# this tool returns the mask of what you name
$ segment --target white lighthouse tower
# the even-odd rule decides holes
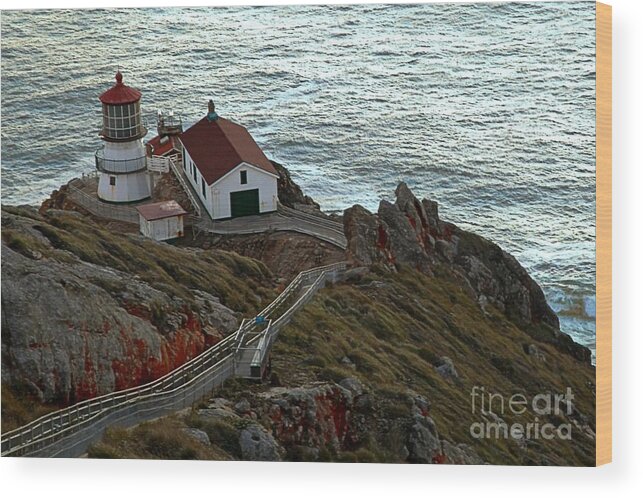
[[[140,104],[141,92],[124,84],[122,75],[119,70],[116,74],[116,84],[100,95],[99,99],[102,103],[103,119],[103,126],[100,134],[105,144],[95,152],[96,166],[99,173],[98,197],[105,201],[119,203],[138,201],[151,196],[150,179],[146,169],[146,152],[142,140],[148,131],[142,126]]]

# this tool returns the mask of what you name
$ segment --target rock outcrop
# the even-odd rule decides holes
[[[259,424],[253,423],[241,430],[239,439],[239,443],[243,460],[252,461],[280,461],[283,451],[271,433]]]
[[[275,437],[285,446],[290,447],[300,446],[314,448],[330,447],[337,450],[349,447],[358,439],[356,433],[360,430],[356,421],[357,414],[352,411],[355,398],[351,392],[338,385],[323,385],[309,388],[274,388],[265,393],[265,403],[263,411]]]
[[[409,391],[402,404],[403,408],[387,412],[382,406],[391,402],[378,395],[356,378],[348,377],[337,383],[319,383],[297,387],[274,387],[255,394],[243,393],[243,398],[236,402],[222,398],[215,398],[204,408],[197,412],[198,418],[188,417],[185,422],[205,426],[217,422],[231,428],[227,447],[238,447],[243,460],[275,461],[280,460],[327,461],[374,461],[375,453],[386,455],[386,461],[430,464],[443,463],[480,464],[485,462],[469,445],[453,443],[441,437],[434,421],[430,415],[430,403],[425,397]],[[197,431],[193,427],[185,431]]]
[[[127,274],[81,261],[67,264],[45,260],[31,260],[2,245],[3,276],[2,280],[3,318],[2,351],[3,355],[2,380],[10,384],[27,384],[42,401],[58,401],[65,404],[145,383],[171,371],[217,342],[235,328],[237,322],[235,313],[221,304],[217,298],[204,292],[195,292],[194,303],[170,296]]]
[[[49,210],[46,218],[30,208],[20,208],[25,215],[10,213],[3,208],[2,279],[2,382],[43,402],[65,405],[81,400],[143,384],[171,371],[216,343],[236,328],[239,314],[221,303],[219,296],[212,294],[206,282],[200,288],[184,286],[167,277],[168,284],[162,282],[161,268],[181,272],[174,262],[183,258],[200,264],[190,251],[148,241],[139,236],[111,236],[77,213]],[[158,252],[158,260],[148,258],[150,249],[141,252],[145,260],[133,252],[139,241]],[[136,272],[146,272],[155,261],[159,263],[158,273],[145,273],[141,279]],[[82,228],[72,233],[61,228],[66,222]],[[204,275],[209,265],[203,261],[201,269],[192,268]],[[132,271],[119,269],[128,264]]]
[[[573,342],[569,336],[560,332],[558,318],[546,301],[543,291],[514,257],[503,250],[499,246],[479,235],[460,229],[455,225],[440,219],[436,202],[428,199],[418,200],[404,182],[396,188],[396,202],[392,203],[382,200],[375,215],[358,204],[344,211],[344,226],[348,244],[347,255],[356,264],[365,265],[382,264],[394,270],[396,265],[405,264],[430,275],[438,267],[452,273],[479,303],[482,309],[489,305],[496,307],[518,326],[527,330],[534,325],[542,326],[535,333],[538,339],[553,343],[583,362],[591,362],[591,351]]]
[[[292,208],[306,208],[315,210],[319,210],[320,206],[309,196],[304,194],[301,188],[293,181],[289,172],[284,166],[274,161],[271,161],[279,176],[278,183],[278,194],[279,202],[285,206]]]

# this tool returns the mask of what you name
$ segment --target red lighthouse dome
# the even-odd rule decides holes
[[[119,70],[115,75],[116,84],[98,97],[103,104],[116,105],[128,104],[136,102],[141,98],[141,92],[134,88],[128,86],[123,83],[123,77]]]
[[[103,112],[103,127],[100,133],[104,140],[113,141],[125,141],[136,140],[143,137],[147,132],[142,123],[140,105],[141,91],[123,84],[123,75],[118,71],[115,76],[116,84],[98,97],[102,104]]]

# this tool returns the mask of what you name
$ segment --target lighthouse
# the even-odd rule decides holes
[[[150,180],[146,167],[146,151],[142,141],[147,132],[146,128],[142,125],[140,104],[141,92],[124,84],[122,74],[118,71],[115,77],[116,81],[115,85],[100,95],[99,99],[102,104],[103,125],[100,135],[105,144],[96,151],[95,157],[99,178],[97,195],[101,200],[117,203],[133,202],[148,198],[151,194]]]

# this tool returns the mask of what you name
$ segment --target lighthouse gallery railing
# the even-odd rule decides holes
[[[135,158],[124,160],[109,159],[104,157],[104,146],[95,151],[96,169],[101,172],[112,174],[135,173],[141,171],[145,171],[147,168],[147,161],[145,155]]]

